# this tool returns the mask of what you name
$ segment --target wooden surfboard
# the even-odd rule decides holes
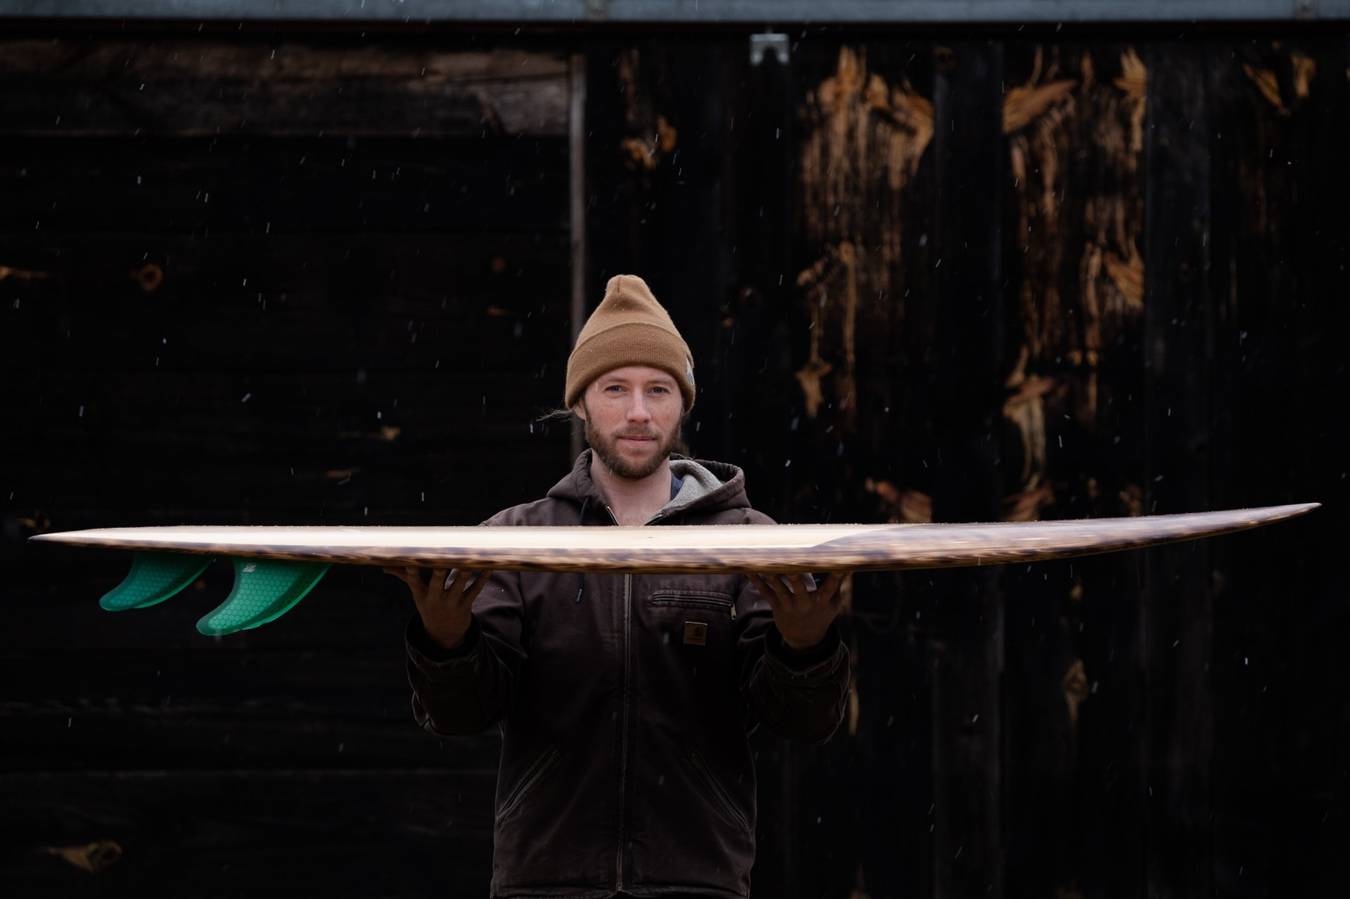
[[[197,578],[215,555],[235,559],[236,586],[212,624],[206,617],[198,625],[206,633],[227,633],[273,620],[300,600],[332,564],[479,569],[636,572],[810,572],[942,568],[1031,562],[1137,548],[1228,533],[1288,519],[1318,508],[1317,502],[1250,509],[1126,518],[963,524],[886,524],[599,527],[301,527],[191,526],[99,529],[45,534],[29,538],[36,542],[136,550],[131,575],[101,602],[106,610],[137,608],[163,601]]]

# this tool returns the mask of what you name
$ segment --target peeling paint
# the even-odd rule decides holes
[[[43,851],[59,858],[71,865],[92,874],[97,874],[114,864],[121,858],[123,851],[119,843],[109,840],[101,840],[86,844],[74,846],[43,847]]]
[[[864,480],[864,489],[877,497],[889,523],[931,523],[933,519],[933,502],[931,496],[920,491],[912,489],[901,490],[888,480],[875,480],[869,477]]]
[[[616,60],[617,78],[623,96],[624,122],[627,135],[620,140],[620,155],[629,170],[654,171],[662,160],[672,156],[678,142],[678,131],[664,116],[653,109],[650,93],[641,86],[641,54],[636,48],[629,48],[619,53]]]
[[[1022,347],[1007,384],[1010,394],[1002,412],[1021,440],[1023,464],[1018,489],[1004,500],[1005,518],[1030,521],[1054,501],[1049,468],[1046,398],[1055,397],[1056,419],[1062,408],[1087,428],[1094,426],[1099,406],[1099,370],[1104,356],[1124,330],[1137,327],[1143,315],[1145,274],[1141,246],[1144,218],[1142,162],[1147,71],[1135,49],[1126,46],[1118,53],[1119,72],[1112,77],[1099,76],[1099,68],[1113,67],[1114,59],[1082,51],[1076,60],[1061,58],[1061,49],[1037,49],[1027,81],[1006,91],[1003,120],[1008,137],[1022,273],[1016,290]],[[1076,69],[1077,79],[1057,77],[1062,69]]]
[[[1312,82],[1316,76],[1317,68],[1316,61],[1302,53],[1293,52],[1279,62],[1287,77],[1287,86],[1282,84],[1277,69],[1270,67],[1257,67],[1249,63],[1242,63],[1243,72],[1259,93],[1282,117],[1291,115],[1295,106],[1309,97]]]
[[[808,416],[816,418],[827,405],[839,411],[831,421],[847,432],[857,427],[858,334],[861,328],[894,329],[902,323],[903,237],[902,198],[933,135],[933,106],[903,79],[888,81],[881,73],[869,71],[864,50],[841,46],[834,72],[806,94],[802,115],[805,125],[800,160],[802,232],[818,248],[815,260],[797,275],[796,284],[811,316],[811,345],[808,360],[796,374]]]
[[[1076,735],[1079,717],[1079,708],[1090,696],[1089,684],[1087,680],[1083,659],[1075,659],[1062,677],[1061,684],[1069,718],[1071,729]]]

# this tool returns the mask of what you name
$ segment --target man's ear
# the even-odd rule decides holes
[[[571,410],[573,414],[583,422],[587,421],[585,413],[584,402],[580,401],[572,406]]]

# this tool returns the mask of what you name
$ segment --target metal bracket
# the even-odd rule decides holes
[[[762,62],[766,53],[773,53],[778,65],[785,66],[789,63],[789,50],[788,35],[781,33],[765,32],[750,35],[750,62],[752,66],[759,66]]]

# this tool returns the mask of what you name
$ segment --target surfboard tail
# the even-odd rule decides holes
[[[318,583],[331,566],[323,562],[300,562],[233,557],[234,584],[230,593],[222,603],[198,621],[197,630],[206,636],[223,636],[258,627],[280,617],[301,601]],[[138,552],[133,557],[131,570],[120,584],[101,598],[100,607],[108,611],[123,611],[150,607],[168,600],[198,579],[214,559],[210,556],[179,553]]]

